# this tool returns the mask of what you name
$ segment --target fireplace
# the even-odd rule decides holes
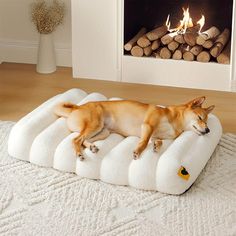
[[[216,1],[212,0],[167,1],[161,0],[72,0],[72,43],[73,65],[73,73],[74,77],[117,81],[179,87],[204,89],[228,91],[233,91],[233,86],[236,80],[235,73],[236,60],[235,62],[236,51],[234,42],[236,34],[235,25],[234,8],[235,0]],[[210,54],[210,60],[204,63],[197,59],[197,55],[194,55],[194,60],[181,56],[182,58],[173,60],[174,49],[168,59],[158,58],[158,50],[170,46],[161,42],[161,38],[166,35],[167,40],[175,41],[175,36],[181,37],[183,34],[191,32],[191,27],[196,27],[197,29],[193,34],[195,39],[209,29],[213,27],[217,28],[218,32],[213,28],[213,36],[208,39],[213,42],[213,46],[216,46],[217,38],[227,29],[224,35],[227,39],[223,48],[218,51],[219,54],[228,48],[230,53],[230,58],[224,61],[225,64],[218,63],[217,59],[218,55],[214,57]],[[139,57],[131,56],[131,50],[125,50],[124,45],[128,42],[141,30],[140,36],[142,36],[155,29],[162,26],[167,27],[166,32],[158,38],[154,40],[150,40],[151,46],[157,39],[160,47],[152,51]],[[193,25],[188,27],[185,32],[183,28],[179,32],[173,31],[179,26],[180,22],[183,18],[183,8],[191,16]],[[184,42],[178,44],[176,50],[181,49],[182,53],[190,52],[194,46],[200,46],[201,50],[210,53],[210,48],[206,48],[201,45],[188,45]],[[205,24],[201,30],[197,24],[198,20],[203,20],[202,15],[205,17]],[[174,34],[174,39],[168,39],[170,33]],[[138,45],[135,41],[132,47]],[[218,42],[222,44],[221,38]]]
[[[129,0],[124,1],[124,43],[124,54],[140,57],[145,56],[157,58],[191,61],[208,62],[217,62],[223,64],[230,64],[230,55],[231,45],[230,40],[232,24],[232,14],[233,0],[219,1],[212,0],[186,1],[182,0],[178,1],[150,0],[139,1]]]

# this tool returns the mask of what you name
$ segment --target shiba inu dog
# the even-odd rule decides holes
[[[127,100],[115,101],[90,102],[80,106],[69,103],[62,103],[55,106],[54,111],[56,115],[67,118],[67,124],[70,131],[79,133],[77,137],[73,139],[74,148],[78,157],[82,160],[84,159],[82,152],[82,146],[89,148],[94,154],[100,150],[92,143],[95,141],[104,139],[109,136],[110,133],[117,133],[126,137],[129,136],[137,136],[141,138],[133,153],[134,159],[138,159],[151,138],[153,141],[153,149],[156,153],[160,149],[163,139],[176,139],[183,131],[191,130],[195,132],[199,135],[204,135],[210,132],[210,131],[207,125],[208,114],[214,109],[214,105],[210,106],[206,108],[202,108],[202,105],[205,100],[204,96],[195,99],[185,104],[162,107],[157,106],[153,104],[145,104],[140,102]]]

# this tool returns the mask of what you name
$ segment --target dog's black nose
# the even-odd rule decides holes
[[[210,129],[209,128],[205,128],[205,133],[209,133],[210,131]]]

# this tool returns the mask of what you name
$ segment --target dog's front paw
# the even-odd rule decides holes
[[[140,158],[140,156],[138,152],[136,151],[134,151],[133,154],[133,159],[136,160]]]
[[[90,145],[90,151],[93,153],[97,153],[99,150],[99,148],[95,145]]]
[[[80,161],[83,161],[85,159],[83,155],[80,153],[78,153],[77,156],[78,159],[79,157]]]

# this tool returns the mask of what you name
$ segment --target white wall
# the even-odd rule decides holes
[[[30,14],[30,4],[36,0],[0,0],[0,63],[4,61],[9,62],[29,63],[36,64],[37,60],[37,49],[38,45],[39,35],[35,27],[31,21]],[[63,66],[71,66],[72,62],[71,61],[71,5],[70,0],[64,0],[66,7],[66,13],[63,24],[58,27],[54,33],[54,40],[56,52],[57,64]]]

